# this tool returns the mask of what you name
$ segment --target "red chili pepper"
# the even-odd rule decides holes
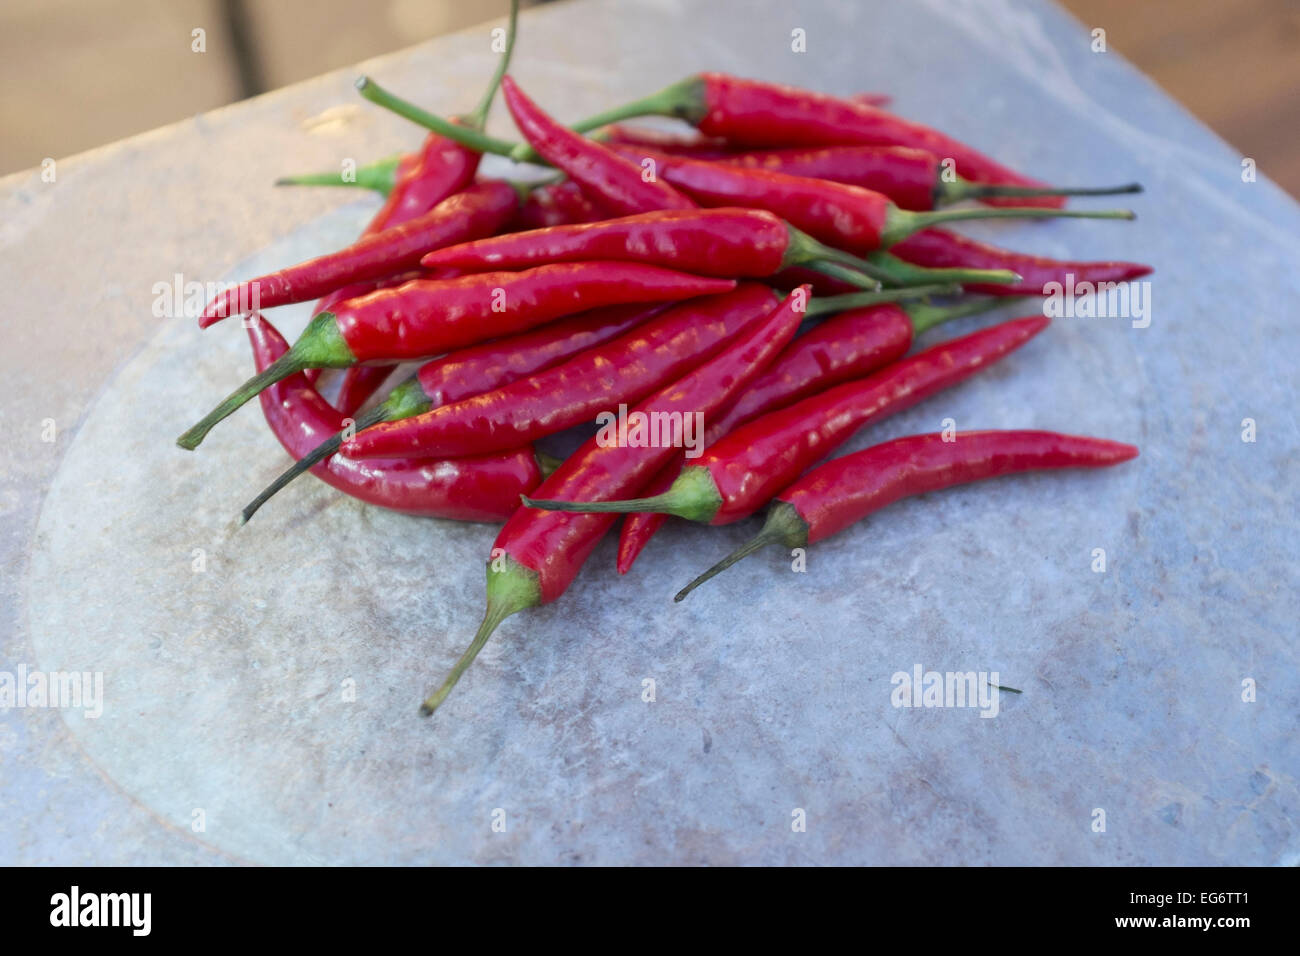
[[[382,422],[397,421],[495,389],[559,364],[575,355],[613,339],[665,309],[666,305],[625,305],[599,309],[516,336],[496,340],[457,351],[425,364],[413,375],[394,388],[383,402],[353,424],[350,432],[340,430],[305,453],[242,511],[246,522],[266,501],[299,475],[336,453],[347,435]],[[375,366],[352,366],[364,370]]]
[[[549,183],[533,188],[520,208],[513,225],[513,231],[531,230],[553,226],[598,221],[608,218],[609,213],[587,198],[578,185],[571,180],[566,179],[557,183]]]
[[[350,284],[383,278],[416,267],[424,254],[441,247],[493,235],[511,219],[519,205],[519,196],[514,187],[502,180],[476,183],[446,199],[425,214],[371,234],[349,247],[240,284],[213,298],[200,318],[199,325],[204,329],[228,315],[239,314],[249,302],[262,309],[314,299]]]
[[[916,147],[956,162],[956,171],[969,180],[980,183],[1041,187],[1045,184],[1015,172],[945,134],[894,115],[867,103],[850,101],[797,88],[751,80],[710,72],[687,78],[648,97],[586,119],[572,128],[578,131],[590,130],[638,116],[659,114],[678,117],[694,125],[705,136],[725,138],[729,143],[757,148],[805,147],[861,144]],[[1042,197],[1025,204],[1056,208],[1064,204],[1061,198]],[[529,159],[528,151],[520,149],[511,154],[518,160]],[[990,199],[996,205],[1004,200]]]
[[[342,453],[350,457],[434,456],[449,457],[513,447],[594,419],[598,412],[620,403],[631,403],[681,376],[722,348],[729,339],[770,312],[774,304],[771,290],[757,283],[745,283],[729,294],[693,301],[664,313],[600,348],[581,353],[566,362],[506,386],[400,421],[381,424],[361,432],[342,445]],[[905,289],[855,298],[875,302],[919,293]]]
[[[697,578],[675,596],[677,602],[703,583],[746,556],[770,544],[799,549],[825,539],[899,499],[985,479],[1034,470],[1110,467],[1138,456],[1138,448],[1121,442],[1040,431],[975,431],[947,437],[940,433],[903,437],[836,459],[807,473],[777,497],[759,534]]]
[[[590,198],[619,216],[660,209],[692,209],[696,205],[667,184],[655,178],[644,179],[641,168],[598,143],[567,129],[552,119],[521,91],[510,76],[502,80],[503,96],[518,128],[533,148],[551,164],[563,170]]]
[[[244,383],[177,441],[182,448],[194,449],[212,427],[270,384],[308,368],[344,368],[357,363],[387,362],[432,356],[492,338],[524,331],[565,315],[608,305],[670,301],[731,291],[736,282],[696,276],[634,263],[586,262],[548,265],[516,273],[487,273],[442,280],[416,280],[349,301],[314,317],[289,351],[273,365]]]
[[[729,158],[735,155],[737,148],[729,145],[725,139],[703,137],[699,135],[685,135],[654,129],[615,124],[607,127],[592,138],[611,145],[619,145],[649,149],[673,155],[686,156],[691,158],[716,160]]]
[[[974,183],[955,175],[948,177],[938,156],[924,150],[897,146],[832,146],[810,149],[789,149],[743,153],[721,157],[725,162],[792,175],[827,180],[861,187],[884,194],[903,209],[922,211],[961,201],[994,197],[1088,196],[1111,195],[1142,192],[1141,184],[1134,183],[1113,187],[1095,188],[1021,187]]]
[[[1003,209],[965,208],[916,212],[902,209],[882,194],[856,186],[747,167],[675,157],[660,153],[646,156],[657,163],[656,173],[705,207],[736,206],[768,210],[824,243],[858,254],[886,248],[917,231],[941,222],[1003,218],[1032,219],[1049,218],[1134,219],[1133,212],[1125,210],[1064,210],[1024,207]],[[610,147],[627,155],[630,147]]]
[[[980,313],[1005,304],[1005,300],[983,299],[944,308],[921,303],[889,304],[858,308],[836,315],[795,339],[733,404],[709,423],[703,444],[709,447],[744,423],[846,381],[859,378],[902,359],[920,334],[948,320]],[[624,575],[669,516],[660,512],[640,512],[627,515],[621,530],[617,558],[617,571]],[[648,499],[668,491],[686,463],[681,455],[659,473],[640,495]],[[837,298],[814,298],[808,313],[834,310]]]
[[[860,274],[877,269],[877,265],[825,245],[770,213],[756,209],[723,208],[652,212],[593,223],[561,226],[482,239],[432,251],[420,261],[425,268],[451,268],[471,272],[486,269],[518,269],[549,262],[570,262],[596,259],[633,260],[709,276],[765,278],[801,264],[859,286],[874,288],[879,284]],[[905,274],[909,284],[922,280],[964,283],[1005,280],[1016,273],[959,269],[955,270],[914,270]]]
[[[614,519],[606,515],[563,515],[522,507],[509,519],[497,538],[488,563],[486,612],[476,635],[441,686],[425,702],[420,711],[428,716],[443,702],[499,624],[510,614],[555,600],[563,594]],[[684,422],[685,416],[702,415],[707,419],[754,378],[790,340],[803,318],[798,305],[806,300],[807,288],[801,288],[707,363],[643,401],[629,414]],[[565,461],[538,489],[547,493],[584,496],[627,493],[641,486],[676,450],[672,447],[631,447],[605,441],[598,432]]]
[[[861,380],[846,383],[747,422],[705,450],[698,460],[687,466],[668,491],[656,497],[621,501],[607,499],[539,502],[538,506],[567,511],[598,511],[604,513],[655,511],[715,525],[727,524],[753,514],[813,464],[835,450],[863,426],[908,407],[942,389],[954,385],[1013,351],[1048,325],[1047,318],[1036,316],[1006,322],[935,346]]]
[[[1066,284],[1068,275],[1073,275],[1076,282],[1122,282],[1145,276],[1153,271],[1149,265],[1118,261],[1064,261],[1002,249],[947,230],[926,228],[891,247],[891,253],[918,266],[938,268],[957,267],[1012,270],[1022,276],[1020,283],[970,283],[967,290],[1000,295],[1019,295],[1042,292],[1045,285],[1052,282]]]
[[[538,485],[542,476],[537,459],[530,449],[516,449],[508,452],[458,460],[396,460],[359,462],[336,457],[312,470],[324,482],[362,501],[409,514],[472,521],[502,521],[518,509],[519,496]],[[277,383],[261,393],[261,403],[270,428],[291,456],[299,457],[321,439],[342,427],[342,418],[299,373]],[[288,344],[264,317],[249,323],[249,334],[258,371],[268,368],[286,352]]]

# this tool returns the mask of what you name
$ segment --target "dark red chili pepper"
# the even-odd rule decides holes
[[[754,513],[813,464],[834,451],[864,425],[908,407],[942,389],[954,385],[1024,344],[1049,323],[1045,317],[1035,316],[1006,322],[935,346],[860,380],[848,382],[747,422],[703,451],[696,461],[686,466],[668,491],[656,497],[619,501],[603,496],[597,501],[540,501],[537,506],[564,510],[612,513],[655,511],[715,525],[728,524]]]
[[[1035,470],[1109,467],[1138,456],[1138,448],[1121,442],[1040,431],[975,431],[946,437],[941,433],[915,435],[892,440],[837,459],[812,470],[777,496],[758,535],[695,579],[674,597],[678,602],[704,582],[741,559],[770,544],[799,549],[825,539],[899,499],[990,478]]]
[[[694,125],[705,136],[722,138],[733,144],[759,148],[779,148],[862,144],[916,147],[956,162],[956,171],[969,180],[979,183],[1040,187],[1044,184],[1011,170],[945,134],[894,115],[867,103],[850,101],[805,90],[709,72],[690,77],[645,98],[586,119],[572,127],[577,131],[587,131],[638,116],[659,114],[678,117]],[[1025,204],[1056,208],[1064,204],[1061,198],[1041,197]],[[513,153],[514,159],[529,160],[529,152],[520,148]]]
[[[1006,300],[982,299],[944,308],[922,303],[884,304],[842,312],[796,338],[732,405],[708,424],[703,444],[709,447],[744,423],[846,381],[862,377],[901,359],[914,343],[915,337],[943,322],[980,313],[1004,304]],[[621,529],[617,559],[617,571],[624,575],[669,515],[655,511],[628,514]],[[649,498],[667,492],[687,462],[680,456],[662,470],[640,495]],[[808,310],[810,315],[837,309],[837,298],[814,298]]]
[[[831,248],[764,210],[725,208],[652,212],[593,223],[561,226],[476,240],[432,251],[420,261],[426,269],[451,268],[471,272],[486,269],[519,269],[547,262],[585,261],[594,259],[631,260],[672,267],[704,276],[765,278],[800,264],[858,285],[874,288],[879,284],[859,274],[877,268],[875,264]],[[914,270],[906,275],[909,284],[921,277],[936,282],[1002,281],[1015,273],[960,270]]]
[[[914,234],[891,247],[891,253],[918,266],[937,268],[957,267],[1011,270],[1021,275],[1021,282],[1009,284],[979,282],[968,285],[969,290],[1001,295],[1022,295],[1028,293],[1042,293],[1044,286],[1051,282],[1066,283],[1068,275],[1073,275],[1076,282],[1124,282],[1149,274],[1153,268],[1147,265],[1118,261],[1066,261],[1031,255],[989,245],[947,230],[932,228]]]
[[[586,262],[548,265],[516,273],[487,273],[442,280],[416,280],[349,301],[314,317],[289,351],[273,365],[244,383],[177,441],[182,448],[196,448],[210,429],[268,385],[308,368],[344,368],[357,363],[389,362],[433,356],[495,337],[517,333],[567,315],[609,305],[670,301],[731,291],[734,281],[700,277],[636,263]]]
[[[487,572],[487,604],[483,621],[470,645],[439,688],[427,698],[420,711],[428,716],[441,704],[499,624],[510,614],[555,600],[563,594],[614,519],[606,515],[563,515],[522,507],[507,521],[492,549]],[[697,413],[707,418],[747,385],[791,339],[803,317],[798,305],[806,299],[806,287],[793,293],[764,320],[742,334],[708,362],[643,401],[629,415],[682,420]],[[607,442],[598,434],[587,441],[538,488],[540,493],[584,496],[627,493],[641,486],[676,450],[672,447],[635,447]]]
[[[415,268],[424,254],[441,247],[493,235],[509,221],[519,207],[519,195],[513,186],[501,180],[476,183],[448,198],[423,215],[370,234],[349,247],[243,283],[221,293],[211,301],[198,321],[203,329],[227,316],[241,312],[240,303],[251,303],[262,309],[311,300],[350,284],[379,279]]]
[[[514,231],[531,230],[553,226],[597,221],[608,218],[609,213],[587,198],[578,185],[571,180],[566,179],[557,183],[549,183],[533,188],[519,210],[512,227]]]
[[[392,374],[394,366],[390,364],[379,365],[352,366],[344,370],[334,406],[345,418],[352,417]]]
[[[425,364],[413,375],[395,387],[381,404],[353,423],[351,431],[339,431],[306,452],[242,511],[245,521],[291,480],[337,452],[346,436],[381,422],[397,421],[495,389],[559,364],[575,355],[610,341],[668,307],[659,305],[623,305],[599,309],[516,336],[496,340],[457,351]],[[349,370],[377,368],[373,366],[354,366]]]
[[[828,180],[861,187],[884,194],[903,209],[919,211],[930,210],[946,204],[994,196],[1028,198],[1048,195],[1065,196],[1097,196],[1142,192],[1141,184],[1134,183],[1116,187],[1093,188],[1021,187],[974,183],[955,175],[946,177],[940,158],[925,150],[894,146],[833,146],[810,149],[790,149],[744,153],[720,157],[726,162],[791,175]],[[712,157],[690,156],[697,159]]]
[[[665,183],[656,178],[644,179],[640,167],[618,155],[606,147],[566,128],[552,119],[521,91],[510,76],[502,80],[503,97],[519,129],[529,143],[548,162],[565,172],[589,198],[620,216],[660,209],[692,209],[696,204]]]
[[[941,222],[1003,218],[1051,218],[1134,219],[1133,212],[1125,210],[1064,210],[1024,207],[1002,209],[964,208],[916,212],[902,209],[882,194],[856,186],[729,164],[694,160],[660,153],[646,156],[657,163],[656,174],[676,186],[701,205],[707,207],[730,206],[765,209],[825,243],[858,254],[886,248],[917,231]],[[635,149],[617,146],[610,149],[627,154]]]
[[[538,461],[530,449],[517,449],[508,452],[458,460],[423,460],[353,461],[336,457],[312,470],[315,475],[332,486],[362,501],[409,514],[472,521],[502,521],[517,510],[519,495],[533,489],[542,479]],[[277,383],[261,393],[261,403],[270,428],[291,456],[299,457],[321,439],[342,427],[342,418],[299,373]],[[265,318],[259,317],[248,325],[257,370],[268,368],[285,353],[289,346]]]

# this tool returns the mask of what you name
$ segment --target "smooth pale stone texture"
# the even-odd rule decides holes
[[[0,277],[8,297],[0,474],[0,669],[103,671],[103,716],[29,708],[0,715],[0,858],[6,862],[1164,863],[1295,863],[1297,549],[1294,302],[1300,214],[1270,182],[1242,183],[1240,159],[1113,54],[1092,54],[1086,31],[1052,8],[1030,3],[616,4],[579,0],[526,14],[516,76],[564,120],[639,95],[698,68],[721,69],[838,92],[888,90],[901,111],[992,151],[1009,164],[1063,183],[1145,182],[1138,222],[970,227],[970,233],[1046,254],[1153,262],[1152,321],[1064,318],[1018,353],[958,388],[861,434],[849,448],[941,426],[1050,428],[1135,441],[1143,457],[1108,472],[1019,477],[908,501],[811,550],[801,576],[778,551],[752,558],[674,607],[673,590],[754,530],[668,526],[626,579],[615,576],[609,539],[561,603],[509,620],[433,722],[414,716],[419,698],[455,659],[477,623],[491,528],[411,519],[364,507],[305,480],[233,534],[238,507],[285,463],[256,408],[241,410],[190,456],[171,441],[250,369],[244,332],[233,321],[200,334],[189,320],[153,318],[154,282],[243,278],[347,242],[375,207],[337,191],[271,191],[275,175],[383,155],[417,141],[406,126],[356,103],[348,85],[358,71],[449,112],[470,105],[491,64],[485,26],[60,163],[54,184],[28,173],[0,181]],[[1023,694],[1000,694],[999,713],[891,707],[892,675],[923,669],[991,672]],[[305,308],[271,316],[287,334],[302,328]],[[975,317],[931,336],[938,339],[988,324]],[[792,29],[806,30],[808,54],[789,53]],[[1241,442],[1243,418],[1258,422],[1257,442]],[[1241,702],[1244,679],[1258,681],[1258,702]],[[1092,572],[1093,549],[1106,549],[1107,572]]]

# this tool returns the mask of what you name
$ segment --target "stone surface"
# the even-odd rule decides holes
[[[231,322],[201,335],[188,320],[152,317],[153,285],[178,273],[203,281],[251,274],[347,241],[374,206],[333,191],[272,191],[275,175],[382,155],[415,142],[408,128],[355,102],[348,85],[361,70],[448,112],[469,105],[491,62],[480,35],[452,36],[58,164],[54,184],[31,173],[0,180],[0,286],[8,292],[0,406],[0,669],[102,671],[104,715],[30,708],[0,713],[0,861],[26,863],[260,862],[789,863],[1295,863],[1297,856],[1296,518],[1295,338],[1289,327],[1300,233],[1297,206],[1267,181],[1242,183],[1238,157],[1115,56],[1091,53],[1085,31],[1053,8],[1027,3],[617,4],[577,0],[527,14],[516,76],[567,120],[707,66],[839,92],[889,90],[901,110],[1061,182],[1144,181],[1137,222],[1006,226],[969,231],[1043,254],[1137,259],[1154,263],[1150,327],[1117,318],[1063,320],[995,369],[860,436],[853,447],[956,420],[960,427],[1045,427],[1135,441],[1143,457],[1113,472],[1015,478],[904,503],[810,551],[808,573],[794,576],[778,553],[751,559],[676,607],[671,592],[753,529],[669,526],[626,579],[615,577],[608,540],[561,603],[508,621],[434,721],[416,719],[413,706],[457,655],[477,622],[490,528],[409,519],[362,507],[311,483],[290,490],[236,535],[229,519],[284,461],[253,407],[223,424],[194,456],[175,449],[171,439],[248,370],[244,332]],[[1005,692],[994,720],[970,710],[891,707],[891,675],[917,666],[940,671],[997,671]],[[788,52],[793,28],[807,30],[808,54]],[[272,318],[296,333],[302,309]],[[1094,548],[1106,549],[1107,572],[1091,571]],[[1244,418],[1257,422],[1257,442],[1241,441]],[[1245,679],[1257,681],[1258,701],[1242,702]]]

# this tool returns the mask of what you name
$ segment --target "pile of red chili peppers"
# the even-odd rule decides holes
[[[256,312],[246,320],[256,374],[177,441],[192,450],[215,424],[258,395],[267,423],[296,463],[244,509],[244,520],[303,471],[369,504],[420,516],[504,524],[487,554],[487,608],[474,641],[421,709],[436,710],[502,619],[561,596],[621,512],[618,571],[625,574],[667,516],[724,525],[769,510],[754,539],[689,584],[676,598],[765,544],[803,549],[902,497],[1027,470],[1110,466],[1136,456],[1136,447],[1112,441],[1037,431],[992,431],[910,436],[824,461],[865,427],[976,374],[1042,333],[1048,319],[1031,314],[916,349],[916,339],[943,322],[1044,293],[1047,283],[1123,282],[1152,271],[1133,262],[1056,260],[986,245],[938,226],[976,218],[1133,218],[1128,211],[1065,211],[1065,196],[1137,192],[1141,187],[1054,189],[945,134],[887,112],[878,94],[842,98],[715,73],[702,74],[568,128],[557,122],[506,75],[518,13],[512,9],[505,53],[477,111],[449,121],[361,79],[361,95],[429,128],[416,152],[374,163],[348,180],[326,174],[290,177],[284,183],[362,186],[386,195],[384,205],[354,245],[232,288],[209,303],[199,322],[204,328],[256,301],[259,310],[318,299],[306,329],[292,345]],[[495,139],[482,130],[498,86],[523,142]],[[538,449],[559,431],[603,425],[563,461]],[[519,180],[484,175],[478,167],[487,152],[519,162]],[[669,116],[695,129],[682,135],[624,124],[644,115]]]

